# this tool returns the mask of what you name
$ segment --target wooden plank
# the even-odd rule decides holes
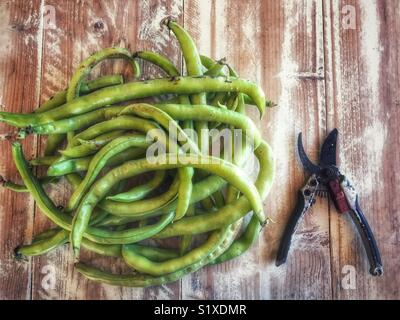
[[[261,284],[263,298],[296,299],[329,299],[331,295],[329,245],[329,230],[327,206],[326,201],[318,201],[302,220],[294,237],[287,262],[278,268],[274,266],[280,239],[288,218],[295,205],[297,191],[304,185],[307,177],[296,156],[296,141],[298,133],[302,131],[305,146],[310,157],[316,159],[320,142],[325,132],[324,84],[320,74],[323,68],[322,25],[322,9],[320,1],[285,1],[283,5],[273,4],[271,0],[270,7],[264,8],[264,42],[261,50],[266,51],[266,56],[271,57],[265,71],[265,83],[280,82],[280,88],[275,90],[272,96],[278,102],[278,107],[270,112],[268,123],[262,125],[264,135],[272,144],[277,161],[277,173],[275,183],[270,195],[266,201],[266,209],[277,222],[266,228],[261,239],[260,252],[261,258],[259,267],[262,271]],[[271,49],[269,39],[275,39]]]
[[[319,67],[315,50],[316,41],[315,18],[316,7],[309,1],[300,2],[296,5],[289,1],[283,6],[275,1],[252,2],[222,1],[186,1],[185,6],[185,19],[185,26],[194,37],[201,51],[219,58],[222,52],[239,72],[241,76],[261,83],[271,98],[279,102],[280,107],[269,112],[262,122],[257,120],[257,112],[253,109],[248,112],[263,131],[265,138],[272,143],[278,159],[290,159],[294,161],[280,163],[277,169],[281,172],[289,171],[296,174],[289,176],[279,174],[274,190],[269,199],[280,199],[280,201],[266,201],[266,211],[271,213],[279,223],[265,230],[261,245],[253,247],[251,253],[230,263],[203,270],[183,280],[185,298],[246,298],[255,299],[263,297],[284,297],[290,292],[296,292],[295,297],[320,297],[329,296],[330,290],[329,273],[323,272],[324,268],[329,268],[328,227],[328,214],[323,215],[319,221],[308,218],[300,231],[303,236],[301,241],[304,245],[300,251],[293,248],[293,261],[297,261],[295,270],[289,266],[285,269],[291,271],[291,275],[282,277],[282,269],[276,272],[270,263],[275,249],[271,247],[271,241],[277,246],[278,229],[282,230],[285,220],[284,215],[288,216],[293,205],[290,201],[296,189],[304,183],[304,177],[294,160],[294,137],[300,129],[307,128],[307,141],[315,141],[324,130],[319,128],[319,124],[324,115],[324,105],[318,106],[321,88],[313,78]],[[316,272],[320,275],[316,279],[310,278],[310,291],[301,290],[299,281],[292,281],[297,277]],[[303,241],[308,238],[316,239],[317,243],[313,247]],[[283,286],[279,293],[273,292],[272,285]],[[296,106],[295,111],[289,115],[287,109]],[[282,88],[275,84],[280,76]],[[311,74],[311,79],[303,79],[305,74]],[[301,110],[306,109],[315,111],[306,114]]]
[[[38,102],[40,80],[41,40],[40,17],[40,1],[1,1],[0,6],[0,40],[1,44],[0,65],[0,103],[5,110],[13,112],[31,112]],[[32,199],[26,194],[19,194],[0,188],[0,299],[29,299],[31,294],[30,289],[30,270],[31,266],[29,262],[18,262],[13,258],[13,249],[31,237],[32,233],[34,207]],[[15,167],[12,160],[10,142],[1,139],[0,144],[1,151],[0,158],[0,174],[6,178],[15,181],[20,181]],[[26,156],[30,157],[35,153],[36,139],[31,139],[23,143]],[[14,132],[13,128],[0,123],[0,132],[2,138]]]
[[[168,16],[174,17],[178,22],[183,23],[183,1],[179,0],[169,0],[165,1],[152,0],[148,1],[138,1],[139,19],[136,21],[138,30],[136,36],[137,40],[134,50],[148,50],[160,53],[168,57],[180,71],[182,62],[180,53],[177,42],[172,33],[170,33],[166,27],[160,26],[161,20]],[[143,299],[179,299],[181,296],[181,284],[179,280],[177,282],[160,286],[143,289]],[[166,75],[164,72],[148,63],[143,63],[143,74],[145,78],[154,78]]]
[[[242,77],[255,81],[260,81],[261,74],[259,66],[260,60],[260,53],[258,49],[257,32],[259,25],[259,11],[260,3],[256,1],[239,2],[235,1],[195,1],[185,1],[185,27],[195,40],[200,52],[210,56],[215,59],[226,57],[228,63],[232,65]],[[260,299],[259,282],[259,273],[253,266],[258,264],[258,254],[251,254],[245,259],[240,259],[219,265],[204,268],[189,276],[182,279],[182,297],[189,299]],[[251,109],[251,114],[256,118],[258,113]],[[247,168],[249,172],[253,168]]]
[[[48,21],[49,25],[44,25],[43,36],[43,56],[41,96],[42,103],[47,100],[58,91],[66,88],[74,68],[93,48],[93,38],[89,39],[83,36],[84,30],[82,26],[84,3],[46,1],[44,11],[45,16],[55,21]],[[63,248],[33,259],[32,294],[32,299],[53,299],[64,298],[68,299],[90,297],[85,290],[77,290],[73,287],[77,281],[73,274],[71,254],[66,245]],[[48,189],[53,201],[58,205],[64,205],[71,191],[64,181],[56,186]],[[40,211],[35,217],[35,234],[47,229],[52,225]],[[38,153],[42,154],[45,146],[41,143]],[[94,290],[95,294],[99,294],[100,290]],[[65,279],[73,279],[72,283]]]
[[[181,9],[178,2],[168,1],[161,3],[157,1],[105,1],[101,2],[93,1],[61,2],[57,1],[48,1],[45,5],[54,7],[56,15],[56,29],[44,29],[44,37],[43,58],[46,62],[43,67],[42,76],[44,80],[42,88],[44,100],[48,98],[56,91],[65,87],[73,71],[82,60],[92,53],[106,47],[116,46],[127,47],[133,51],[144,49],[158,51],[173,57],[175,62],[180,60],[176,50],[177,46],[169,46],[169,34],[159,26],[159,20],[168,15],[173,15],[179,17]],[[136,299],[175,298],[179,297],[179,283],[169,285],[154,289],[133,289],[121,288],[89,282],[73,270],[71,257],[71,253],[67,247],[54,253],[35,259],[33,287],[33,298],[38,299],[54,298],[71,299]],[[95,68],[93,75],[117,73],[123,73],[127,81],[131,76],[128,64],[114,60],[110,62],[106,62]],[[110,259],[100,258],[93,254],[84,254],[82,260],[91,261],[98,266],[118,273],[128,270],[123,264]],[[54,189],[52,193],[58,203],[65,203],[68,191],[65,187],[61,186]],[[54,269],[56,276],[56,285],[52,288],[43,284],[44,279],[48,278],[47,272],[49,268]],[[148,76],[160,75],[160,71],[148,65],[144,65],[144,73]],[[48,226],[48,221],[39,215],[35,220],[37,229],[42,229]]]
[[[395,195],[399,188],[399,179],[395,172],[399,158],[399,119],[396,115],[399,70],[398,47],[398,40],[395,35],[400,29],[399,16],[400,8],[398,1],[333,1],[325,3],[325,19],[330,25],[326,30],[326,44],[332,70],[328,83],[331,88],[329,99],[329,128],[336,127],[340,130],[340,167],[353,181],[358,190],[362,207],[374,233],[380,248],[385,268],[385,275],[381,278],[374,278],[368,274],[369,266],[359,237],[348,216],[338,216],[332,207],[331,222],[332,264],[333,293],[335,298],[344,299],[394,299],[399,298],[399,276],[396,269],[398,263],[399,221],[396,210],[398,202]],[[350,12],[343,8],[346,4],[355,15],[355,28],[345,29],[343,23],[344,15]],[[354,271],[354,287],[349,279],[349,268]]]

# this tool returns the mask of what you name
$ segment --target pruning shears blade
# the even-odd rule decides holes
[[[309,172],[311,174],[318,174],[320,171],[320,167],[314,164],[308,157],[304,149],[302,141],[302,133],[299,133],[298,138],[297,144],[298,154],[301,162],[305,170]]]
[[[337,143],[338,131],[335,127],[329,134],[324,141],[321,148],[320,155],[320,165],[323,166],[332,166],[330,165],[336,166],[336,149]]]

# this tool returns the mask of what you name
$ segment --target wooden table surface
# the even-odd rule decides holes
[[[26,262],[18,262],[13,259],[13,248],[22,243],[29,243],[33,235],[50,226],[29,195],[0,190],[0,299],[290,299],[400,299],[400,218],[398,209],[400,205],[400,145],[399,140],[400,112],[400,55],[400,1],[396,0],[244,0],[106,0],[100,1],[0,0],[0,103],[6,111],[30,112],[55,92],[66,87],[72,72],[80,61],[94,51],[111,46],[120,46],[135,50],[152,50],[166,53],[179,65],[181,58],[175,38],[159,26],[159,21],[167,15],[174,15],[193,36],[201,52],[216,58],[225,57],[239,72],[241,76],[258,82],[279,107],[269,110],[262,121],[257,120],[257,111],[251,108],[250,114],[274,149],[277,161],[277,174],[273,189],[265,203],[265,210],[276,222],[265,229],[256,245],[242,257],[222,265],[208,267],[173,284],[147,289],[113,287],[89,282],[73,270],[72,256],[67,247]],[[296,135],[302,130],[307,151],[316,159],[319,146],[328,131],[335,127],[339,129],[339,163],[342,170],[353,180],[359,191],[362,206],[379,243],[385,269],[384,277],[374,278],[368,274],[368,266],[360,239],[348,216],[339,216],[331,204],[324,200],[317,203],[303,221],[296,234],[287,264],[278,268],[273,265],[278,243],[288,217],[295,204],[296,192],[305,182],[306,176],[295,156]],[[12,162],[10,143],[1,139],[0,144],[0,174],[10,179],[18,180],[18,175]],[[43,145],[38,138],[29,138],[23,145],[28,157],[33,157],[43,151]],[[129,76],[129,69],[123,62],[102,65],[95,73],[122,72]],[[106,268],[119,272],[116,262],[85,255]],[[67,189],[60,185],[50,192],[61,203]],[[2,137],[13,131],[11,127],[1,124],[0,131]],[[153,69],[146,65],[143,72],[155,74]]]

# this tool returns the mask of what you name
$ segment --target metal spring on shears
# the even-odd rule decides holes
[[[327,198],[329,194],[328,191],[329,190],[316,190],[316,196],[318,196],[322,198]]]

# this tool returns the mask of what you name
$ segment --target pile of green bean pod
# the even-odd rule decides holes
[[[30,243],[15,248],[16,258],[41,255],[68,244],[72,246],[76,270],[90,279],[114,285],[146,287],[172,282],[209,264],[223,263],[244,253],[257,239],[262,228],[269,220],[263,209],[263,200],[267,197],[273,181],[275,167],[272,151],[254,123],[246,114],[246,104],[254,105],[262,116],[271,103],[257,84],[241,78],[225,59],[217,60],[199,54],[193,39],[176,21],[168,17],[161,22],[175,37],[180,46],[187,70],[183,76],[167,56],[149,51],[132,52],[122,48],[107,48],[95,53],[81,63],[73,74],[67,89],[57,93],[32,113],[22,114],[0,111],[0,121],[18,128],[17,138],[12,141],[13,159],[22,179],[19,184],[0,177],[3,187],[16,192],[29,192],[41,210],[56,226],[35,236]],[[90,261],[80,262],[81,249],[123,260],[135,273],[113,274],[90,265]],[[125,83],[122,75],[107,75],[89,81],[92,68],[107,59],[124,59],[132,66],[135,80]],[[27,161],[20,141],[32,134],[47,136],[43,155]],[[63,207],[54,203],[47,193],[49,187],[64,181],[70,186],[71,195]],[[139,66],[144,63],[153,64],[166,74],[164,78],[144,79]],[[254,183],[243,167],[252,157],[258,165],[258,174]],[[46,167],[46,174],[38,178],[34,173],[36,167]]]

